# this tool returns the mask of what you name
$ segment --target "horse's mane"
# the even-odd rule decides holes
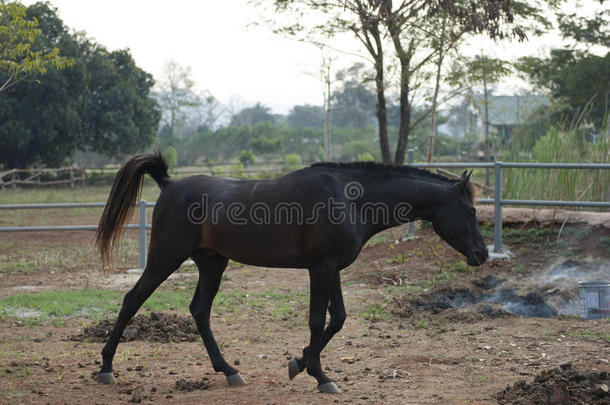
[[[431,172],[427,170],[405,165],[397,165],[368,161],[359,161],[357,162],[319,162],[311,164],[311,168],[327,168],[376,172],[401,175],[416,179],[429,180],[445,184],[456,184],[459,180],[449,178],[445,176]],[[476,197],[477,191],[473,184],[469,182],[467,185],[468,190],[474,202]]]
[[[321,162],[313,163],[311,167],[333,168],[337,169],[356,170],[387,173],[404,175],[415,178],[419,178],[438,181],[448,184],[457,182],[457,180],[451,179],[442,175],[433,173],[429,171],[411,166],[405,165],[398,165],[386,164],[370,161],[360,161],[356,162]]]

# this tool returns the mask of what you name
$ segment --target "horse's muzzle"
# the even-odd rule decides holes
[[[486,248],[485,249],[477,250],[473,251],[470,255],[467,256],[467,264],[471,266],[479,266],[483,264],[484,264],[488,257],[488,252]]]

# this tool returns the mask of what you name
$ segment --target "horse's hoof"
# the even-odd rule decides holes
[[[238,372],[234,374],[226,377],[229,386],[236,387],[242,386],[247,384],[247,383],[244,377]]]
[[[341,392],[335,384],[335,383],[331,381],[318,386],[318,388],[321,393],[336,394],[340,394]]]
[[[297,375],[301,372],[300,368],[296,359],[293,359],[289,361],[288,366],[289,379],[291,380]]]
[[[108,372],[102,372],[98,373],[97,378],[100,383],[107,384],[115,384],[116,380],[114,376],[112,371]]]

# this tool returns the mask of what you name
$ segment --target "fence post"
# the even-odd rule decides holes
[[[414,222],[412,219],[408,224],[408,237],[410,238],[414,238]],[[407,154],[408,160],[408,164],[411,165],[414,163],[414,150],[412,149],[408,149]]]
[[[494,162],[494,253],[502,253],[503,248],[502,243],[502,206],[501,202],[502,198],[502,162]]]
[[[139,207],[139,214],[140,212],[139,221],[139,252],[140,256],[139,261],[141,270],[144,270],[146,266],[146,223],[147,219],[146,214],[146,200],[140,200]]]

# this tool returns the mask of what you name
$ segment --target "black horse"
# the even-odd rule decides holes
[[[466,257],[468,264],[476,266],[485,262],[488,254],[478,226],[474,204],[474,190],[465,172],[458,181],[415,168],[371,163],[319,163],[272,180],[240,180],[198,175],[175,181],[168,176],[166,162],[158,153],[135,156],[118,171],[95,237],[104,267],[109,266],[111,253],[119,242],[125,224],[132,214],[141,189],[144,173],[150,174],[162,190],[154,209],[147,265],[136,285],[126,294],[115,326],[102,352],[103,364],[98,377],[101,382],[113,384],[112,362],[120,338],[128,322],[157,287],[190,256],[199,269],[199,279],[190,309],[216,372],[223,371],[230,386],[244,385],[245,381],[239,372],[225,361],[212,334],[209,323],[211,307],[229,259],[256,266],[308,269],[310,278],[309,345],[303,349],[302,357],[289,361],[290,379],[305,369],[317,380],[320,392],[339,393],[338,387],[323,373],[319,354],[342,326],[346,317],[340,282],[340,271],[354,262],[368,238],[383,230],[416,219],[431,221],[437,234]],[[330,312],[330,320],[325,329],[326,309]]]

